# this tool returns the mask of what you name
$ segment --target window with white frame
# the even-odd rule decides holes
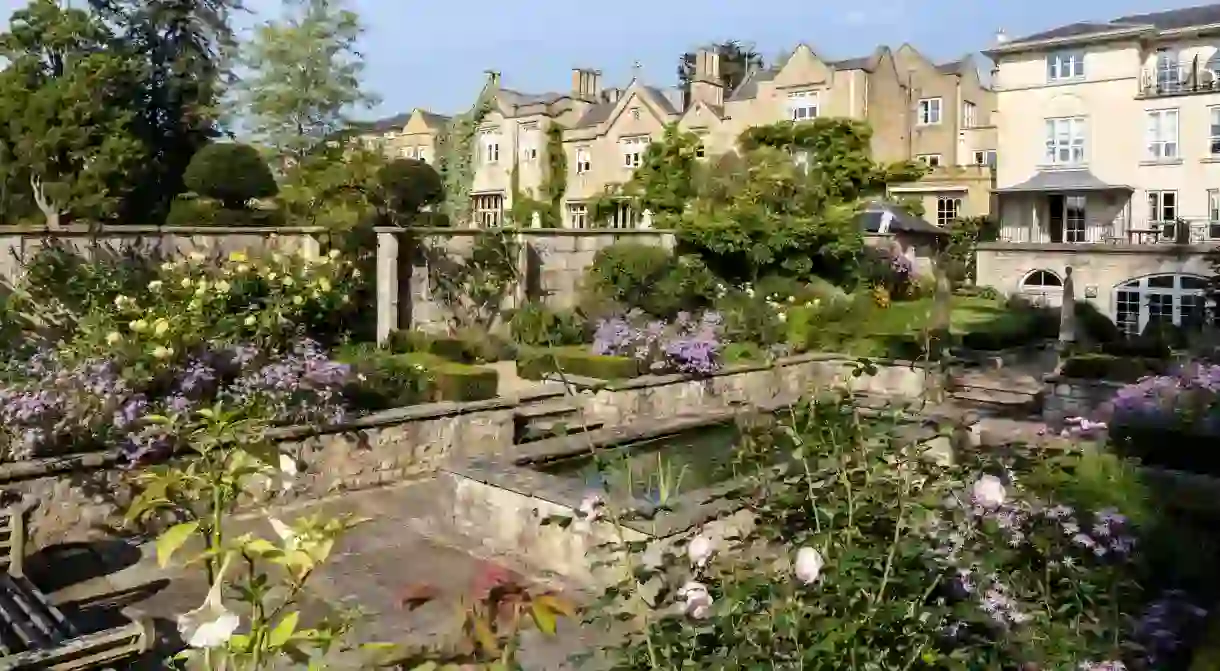
[[[1151,110],[1147,112],[1146,134],[1147,158],[1154,161],[1173,160],[1179,158],[1179,145],[1178,141],[1179,125],[1179,113],[1177,109],[1164,109],[1162,110]]]
[[[1084,60],[1084,53],[1080,51],[1062,51],[1048,54],[1046,58],[1047,78],[1051,82],[1081,78],[1085,77]]]
[[[1079,165],[1085,163],[1086,145],[1086,121],[1084,117],[1062,117],[1045,119],[1046,137],[1046,160],[1048,164],[1057,165]]]
[[[942,156],[939,154],[922,154],[915,157],[917,161],[921,162],[928,166],[934,168],[942,166]]]
[[[995,150],[977,150],[973,152],[973,164],[977,166],[984,166],[995,167],[997,154]]]
[[[637,168],[641,163],[643,154],[650,141],[647,136],[638,136],[620,139],[620,145],[623,156],[623,166],[629,168]]]
[[[474,215],[474,222],[481,227],[499,227],[502,221],[504,196],[499,193],[490,193],[486,194],[473,194],[471,198]]]
[[[1183,70],[1179,53],[1170,49],[1164,49],[1157,52],[1156,63],[1156,81],[1158,90],[1165,91],[1175,90],[1181,86],[1183,78]]]
[[[534,161],[538,158],[539,148],[539,135],[537,122],[528,122],[520,124],[518,138],[520,158],[523,162],[530,162]]]
[[[1209,107],[1209,153],[1212,158],[1220,158],[1220,106]]]
[[[787,93],[789,117],[793,121],[803,121],[817,118],[819,114],[819,96],[817,91],[796,91]]]
[[[958,219],[962,203],[962,199],[958,197],[944,196],[937,197],[937,224],[942,227],[947,227],[954,221]]]
[[[963,101],[962,118],[962,127],[967,129],[976,127],[977,123],[977,106],[975,103],[968,101]]]
[[[567,208],[567,219],[569,228],[578,229],[584,229],[588,227],[588,206],[584,203],[568,203]]]
[[[1177,199],[1177,192],[1170,190],[1159,190],[1157,191],[1149,191],[1147,195],[1149,207],[1149,222],[1152,227],[1159,230],[1161,236],[1170,240],[1176,239],[1176,221],[1178,216]]]
[[[500,137],[498,131],[489,130],[485,131],[481,134],[481,154],[482,162],[489,164],[494,164],[499,162],[500,156]]]
[[[416,149],[413,147],[402,147],[399,151],[401,157],[406,158],[415,158],[416,153]]]
[[[429,158],[428,149],[424,147],[418,147],[416,151],[416,157],[417,159],[426,163],[429,162]]]
[[[635,228],[637,225],[637,215],[629,203],[624,201],[617,204],[609,220],[606,222],[608,227],[621,229],[630,228]]]
[[[1216,189],[1210,189],[1207,191],[1208,213],[1208,238],[1213,239],[1220,238],[1220,190]]]
[[[917,115],[917,123],[920,125],[936,125],[941,123],[942,111],[942,98],[932,98],[920,99],[918,102]]]
[[[578,147],[576,150],[576,158],[575,162],[576,172],[579,175],[587,174],[591,169],[591,150],[587,147]]]

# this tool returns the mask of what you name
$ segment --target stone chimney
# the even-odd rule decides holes
[[[501,75],[500,71],[490,69],[485,71],[487,78],[487,83],[489,86],[498,88],[500,85]]]
[[[996,30],[994,37],[994,41],[996,46],[1000,46],[1008,42],[1009,38],[1006,32],[1002,27]]]
[[[701,49],[696,53],[694,75],[691,85],[690,102],[700,101],[710,105],[722,105],[724,100],[724,93],[721,78],[719,53],[713,49]]]
[[[571,91],[574,98],[593,101],[597,99],[601,90],[600,82],[601,72],[597,70],[580,68],[575,68],[572,72],[572,87]]]
[[[606,103],[617,103],[623,91],[614,87],[605,88],[601,93],[601,100]]]

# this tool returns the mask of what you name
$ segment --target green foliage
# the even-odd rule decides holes
[[[425,245],[423,250],[428,266],[430,283],[435,296],[451,310],[457,329],[489,330],[501,317],[502,305],[518,282],[517,266],[520,248],[512,233],[504,230],[485,230],[474,234],[469,253],[462,255],[453,255],[443,248],[433,248]]]
[[[974,281],[977,276],[975,250],[978,243],[997,240],[998,234],[998,222],[985,216],[959,218],[949,230],[950,236],[945,255],[946,271],[949,279],[955,286]]]
[[[444,185],[438,172],[430,164],[417,159],[403,158],[388,162],[377,172],[378,199],[382,206],[384,218],[394,225],[410,225],[423,208],[436,206],[443,202],[445,196]]]
[[[514,311],[509,320],[509,327],[513,340],[519,344],[529,346],[554,346],[577,345],[587,342],[589,334],[588,323],[584,316],[575,311],[551,309],[543,303],[532,300]]]
[[[612,216],[614,210],[624,199],[638,212],[651,211],[655,227],[670,229],[685,210],[688,204],[696,195],[697,171],[699,167],[698,152],[703,142],[696,134],[681,130],[676,123],[666,126],[662,138],[649,144],[642,157],[640,166],[635,169],[630,180],[618,187],[613,187],[592,202],[591,215],[595,221],[604,222]]]
[[[225,207],[218,202],[210,199],[182,195],[173,202],[165,223],[169,226],[271,227],[285,226],[286,222],[283,212],[279,209],[245,208],[237,209]]]
[[[719,60],[720,78],[719,83],[726,92],[735,90],[752,70],[762,70],[765,66],[763,58],[754,48],[751,43],[735,40],[730,40],[711,45]],[[677,70],[679,85],[683,95],[683,110],[687,109],[692,102],[690,88],[695,75],[697,52],[692,51],[681,54]]]
[[[298,225],[318,225],[337,232],[354,233],[356,238],[368,241],[361,251],[370,255],[375,241],[371,237],[372,214],[380,207],[385,208],[377,176],[386,162],[383,154],[356,143],[340,143],[335,146],[326,146],[316,149],[284,171],[278,200],[288,219]]]
[[[544,154],[545,168],[539,192],[541,200],[550,204],[551,214],[550,220],[555,228],[562,227],[564,197],[567,186],[567,157],[563,142],[564,127],[553,120],[546,128],[546,141]],[[548,220],[547,216],[543,217],[544,228]]]
[[[1101,353],[1086,353],[1072,356],[1065,360],[1058,373],[1064,377],[1094,380],[1103,380],[1128,383],[1137,381],[1144,376],[1163,374],[1169,371],[1169,363],[1165,359],[1118,356]]]
[[[244,45],[240,60],[251,73],[243,78],[239,96],[254,136],[273,149],[282,167],[304,160],[305,155],[349,124],[347,115],[355,106],[372,107],[378,99],[362,89],[361,80],[364,64],[356,48],[363,31],[358,14],[347,8],[345,0],[306,0],[284,4],[283,16],[256,28],[253,39]]]
[[[54,0],[32,0],[29,6],[13,14],[8,31],[0,36],[0,58],[6,62],[0,74],[0,155],[0,210],[7,212],[11,202],[18,213],[35,205],[51,228],[65,223],[61,218],[105,220],[118,216],[134,186],[127,173],[136,172],[149,153],[137,134],[137,114],[132,97],[144,73],[144,66],[133,53],[114,45],[106,27],[91,14],[78,9],[63,9]]]
[[[796,165],[786,150],[760,146],[740,156],[729,154],[716,159],[695,201],[688,206],[677,225],[681,245],[701,255],[717,275],[735,283],[748,282],[772,273],[804,278],[813,275],[836,279],[848,276],[864,243],[856,219],[856,204],[829,197],[827,187],[818,183],[824,178],[834,181],[829,172],[819,169],[807,173]],[[853,160],[868,162],[867,154]]]
[[[599,250],[586,273],[586,289],[626,309],[640,309],[652,316],[669,319],[681,312],[696,312],[708,306],[718,290],[718,283],[714,275],[696,256],[676,256],[669,250],[658,246],[639,243],[619,242]]]
[[[431,395],[433,400],[443,401],[464,402],[490,399],[497,395],[498,373],[492,368],[459,363],[434,355],[422,353],[393,355],[407,362],[418,364],[428,373],[431,381]]]
[[[474,161],[474,151],[479,125],[487,114],[493,109],[496,91],[489,87],[482,91],[470,110],[453,117],[437,139],[438,169],[444,183],[445,197],[443,211],[454,225],[469,221],[471,213],[470,190],[472,186],[475,172]]]
[[[214,143],[203,148],[196,153],[183,175],[184,184],[196,194],[217,200],[226,208],[243,209],[251,199],[270,198],[278,193],[278,187],[264,159],[254,147],[237,143]]]
[[[644,374],[640,361],[632,357],[594,354],[590,352],[586,346],[570,346],[568,347],[552,347],[526,348],[521,351],[516,362],[518,375],[524,379],[540,380],[551,374],[559,373],[602,380],[618,380],[634,378]]]

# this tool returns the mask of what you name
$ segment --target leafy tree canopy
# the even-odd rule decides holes
[[[443,203],[445,196],[444,184],[438,172],[426,162],[418,159],[404,158],[391,161],[380,169],[377,177],[379,201],[383,206],[383,212],[392,222],[400,225],[407,223],[425,207]]]
[[[349,125],[348,113],[360,106],[371,107],[377,98],[361,89],[361,80],[364,64],[355,46],[363,31],[358,15],[346,7],[344,0],[286,0],[284,14],[280,19],[263,24],[243,51],[242,60],[252,73],[241,85],[239,98],[246,109],[254,135],[274,149],[284,165],[302,160],[307,153]]]
[[[0,36],[0,56],[8,61],[0,76],[0,174],[5,194],[20,190],[28,194],[45,216],[48,226],[58,226],[63,218],[107,219],[116,215],[132,186],[126,175],[145,159],[144,147],[133,133],[134,116],[128,103],[145,72],[138,58],[113,43],[104,26],[85,11],[61,8],[54,0],[36,0],[13,15],[8,32]]]
[[[278,191],[278,187],[264,159],[253,146],[235,143],[217,143],[206,146],[195,154],[184,175],[184,182],[188,188],[200,195],[218,200],[227,208],[244,208],[248,200],[274,196]]]
[[[628,182],[610,188],[604,196],[594,201],[592,210],[595,218],[601,220],[609,216],[620,201],[627,199],[638,212],[651,211],[656,227],[669,227],[683,212],[696,194],[696,182],[700,164],[699,157],[703,142],[696,134],[678,129],[677,124],[669,124],[661,138],[648,145],[638,167]]]

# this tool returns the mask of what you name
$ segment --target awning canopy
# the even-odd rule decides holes
[[[1051,192],[1068,192],[1133,191],[1132,187],[1125,185],[1116,185],[1107,183],[1098,178],[1087,169],[1071,169],[1069,170],[1052,170],[1040,171],[1028,180],[1009,187],[994,189],[995,194]]]
[[[881,234],[898,232],[915,233],[939,236],[948,235],[947,231],[918,217],[912,215],[894,204],[880,201],[871,201],[866,206],[863,212],[859,215],[858,220],[864,233]]]

